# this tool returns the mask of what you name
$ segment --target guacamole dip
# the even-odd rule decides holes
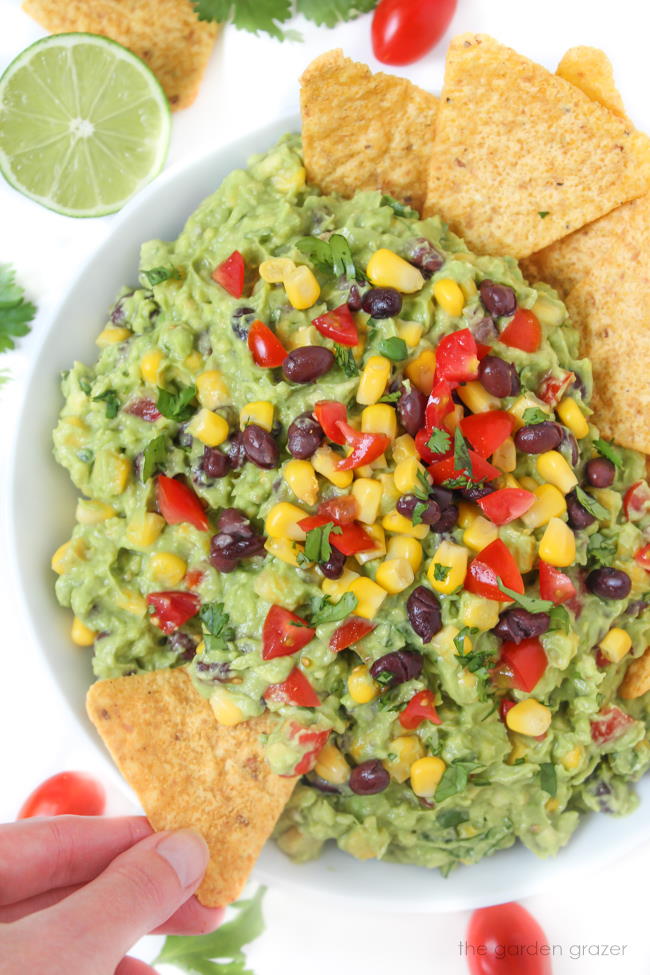
[[[587,810],[624,814],[636,805],[633,783],[650,766],[647,687],[620,688],[632,660],[640,667],[650,636],[650,504],[643,457],[603,441],[590,419],[591,373],[564,307],[550,287],[527,285],[514,259],[476,256],[436,218],[425,219],[379,192],[361,192],[348,201],[306,185],[298,138],[291,136],[229,177],[194,213],[176,241],[144,244],[138,283],[121,292],[99,337],[96,364],[76,363],[63,379],[64,406],[54,435],[55,453],[80,492],[75,531],[54,556],[59,601],[74,612],[73,641],[92,648],[95,674],[102,679],[158,668],[186,667],[222,725],[232,726],[269,708],[279,719],[264,746],[274,771],[301,777],[277,830],[278,844],[294,859],[314,858],[328,839],[358,858],[384,858],[450,870],[521,841],[540,856],[558,852]]]

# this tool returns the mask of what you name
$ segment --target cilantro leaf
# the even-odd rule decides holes
[[[331,555],[331,545],[329,539],[332,534],[341,534],[343,529],[339,526],[335,526],[333,522],[328,522],[327,524],[313,528],[307,532],[304,550],[305,558],[310,562],[322,563],[328,561]]]
[[[412,524],[416,526],[422,523],[422,518],[428,507],[428,502],[422,501],[418,501],[415,506],[412,513]]]
[[[550,796],[555,797],[557,790],[557,776],[555,766],[552,762],[540,763],[539,779],[540,777],[540,788]]]
[[[158,267],[141,271],[141,276],[145,278],[147,282],[151,287],[170,279],[180,279],[179,271],[174,267],[168,267],[160,266]]]
[[[312,261],[325,270],[329,270],[337,277],[345,276],[350,279],[364,280],[365,276],[359,271],[354,262],[348,241],[342,234],[334,234],[327,240],[311,236],[300,238],[296,245],[298,249],[312,259]]]
[[[532,613],[539,612],[547,612],[551,610],[554,605],[552,601],[543,599],[525,594],[520,594],[504,585],[500,578],[497,577],[497,585],[500,591],[511,598],[520,606],[524,609]]]
[[[381,199],[381,205],[386,205],[391,207],[397,216],[415,218],[419,218],[419,213],[408,205],[403,204],[388,194],[384,194]],[[372,3],[372,6],[368,5],[367,9],[372,9],[376,3]],[[356,8],[360,6],[359,0],[355,4]]]
[[[469,814],[465,811],[449,809],[450,810],[441,810],[437,817],[437,822],[443,829],[455,827],[469,820]]]
[[[451,445],[451,436],[446,430],[440,429],[435,429],[426,444],[433,454],[442,454],[447,452]]]
[[[444,582],[447,578],[451,570],[451,567],[440,563],[434,563],[434,577],[435,581],[439,581]]]
[[[393,403],[398,402],[402,395],[402,390],[397,390],[394,392],[385,394],[380,398],[378,402],[383,403]]]
[[[338,365],[342,370],[346,376],[350,378],[358,375],[359,370],[350,347],[335,343],[333,351],[335,359]]]
[[[471,478],[473,474],[472,462],[470,457],[468,444],[464,437],[459,427],[456,428],[454,435],[454,467],[455,471],[464,472]]]
[[[189,419],[194,411],[190,405],[196,394],[196,386],[188,386],[183,388],[177,393],[173,393],[167,390],[158,387],[158,394],[157,407],[160,413],[167,418],[175,421],[181,423]]]
[[[287,21],[292,13],[292,0],[192,0],[199,19],[224,23],[232,23],[236,27],[256,34],[262,32],[281,40],[285,39],[285,34],[280,25]]]
[[[616,557],[617,551],[617,542],[608,538],[600,532],[596,532],[589,537],[587,548],[587,557],[591,568],[592,567],[610,566]]]
[[[389,338],[382,340],[379,346],[379,353],[383,356],[393,361],[401,361],[405,359],[408,353],[406,344],[404,340],[394,336]]]
[[[464,790],[468,783],[471,772],[480,767],[479,763],[470,761],[456,760],[448,765],[436,789],[434,797],[436,802],[441,802],[450,797]]]
[[[574,488],[577,501],[593,516],[599,520],[608,518],[609,513],[605,507],[595,498],[582,489],[579,485]]]
[[[302,14],[308,19],[321,26],[333,27],[342,22],[352,20],[364,13],[368,12],[376,6],[377,0],[297,0],[296,7],[297,12]]]
[[[109,389],[99,395],[94,397],[93,398],[93,402],[105,402],[105,411],[107,419],[112,419],[116,417],[119,411],[120,403],[119,398],[115,390]]]
[[[522,417],[523,423],[526,425],[535,425],[549,420],[550,418],[548,413],[537,407],[532,407],[525,410]]]
[[[329,597],[323,597],[319,600],[314,609],[311,616],[311,622],[312,626],[317,626],[325,623],[341,621],[356,610],[358,600],[354,593],[346,592],[336,604],[331,603]]]
[[[143,483],[150,479],[159,467],[164,461],[166,457],[168,446],[167,435],[161,434],[149,442],[144,449],[141,475]]]
[[[570,633],[570,628],[571,618],[569,612],[564,605],[556,605],[549,611],[550,621],[550,631],[558,630],[565,633]]]
[[[601,439],[596,439],[594,442],[594,446],[602,456],[611,461],[617,469],[621,470],[623,467],[623,460],[619,452],[609,443]]]
[[[349,244],[346,238],[340,234],[333,234],[329,240],[329,244],[331,256],[332,268],[334,275],[338,277],[345,275],[347,277],[353,279],[357,277],[357,270],[353,260]]]
[[[542,219],[546,218],[549,215],[550,211],[538,211],[538,216]]]
[[[9,264],[0,264],[0,353],[15,348],[15,338],[22,337],[30,331],[29,323],[33,320],[37,309],[33,303],[25,301],[23,289],[15,281],[15,273]]]

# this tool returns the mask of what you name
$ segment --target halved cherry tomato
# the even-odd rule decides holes
[[[339,344],[351,347],[356,346],[360,340],[357,327],[354,317],[347,304],[343,304],[337,308],[313,319],[312,323],[321,334]]]
[[[333,652],[337,653],[355,644],[374,630],[376,625],[360,617],[352,616],[336,629],[332,635],[329,642],[329,647]]]
[[[137,417],[147,422],[156,422],[162,415],[159,411],[156,405],[152,400],[145,398],[139,398],[131,401],[123,407],[123,412]]]
[[[284,608],[275,604],[269,609],[264,622],[262,632],[262,660],[268,660],[296,653],[312,640],[315,635],[315,629],[309,626],[305,620]]]
[[[343,554],[347,556],[351,556],[363,551],[369,551],[378,546],[375,541],[357,522],[352,524],[342,525],[340,533],[330,535],[330,544],[336,548]]]
[[[245,273],[245,264],[243,256],[239,251],[235,250],[232,254],[216,267],[212,273],[213,280],[219,284],[231,295],[236,298],[242,297],[244,289]]]
[[[159,509],[165,520],[169,525],[187,522],[201,531],[207,531],[209,527],[207,515],[198,496],[190,487],[178,480],[159,474],[156,479],[156,494]]]
[[[409,64],[424,56],[444,35],[456,9],[457,0],[381,0],[375,11],[372,26],[372,47],[376,58],[384,64],[403,65]]]
[[[56,774],[44,781],[27,797],[17,816],[17,820],[36,817],[49,817],[62,815],[101,816],[105,810],[106,800],[105,788],[98,781],[85,773],[68,771]]]
[[[634,556],[636,562],[644,568],[648,572],[650,572],[650,542],[636,552]]]
[[[442,723],[435,706],[433,692],[425,689],[417,693],[410,700],[399,716],[399,722],[405,729],[412,730],[418,728],[421,723],[426,720],[438,725]]]
[[[496,539],[476,555],[469,564],[464,586],[467,591],[496,601],[511,602],[512,598],[502,592],[499,588],[497,583],[499,579],[506,587],[519,594],[523,594],[525,589],[522,577],[512,554],[501,539]]]
[[[319,504],[318,509],[318,513],[325,516],[338,525],[344,525],[349,524],[354,521],[359,512],[359,508],[357,500],[351,495],[345,495],[334,497]]]
[[[547,665],[547,658],[543,647],[538,638],[532,637],[517,643],[508,641],[503,643],[501,649],[501,659],[507,663],[514,673],[513,687],[528,693],[532,691],[545,672]]]
[[[478,377],[479,362],[476,341],[473,335],[469,329],[462,329],[445,336],[440,341],[436,349],[436,379],[440,379],[457,384],[462,382],[474,380]]]
[[[277,336],[261,321],[255,320],[250,327],[247,340],[248,347],[251,352],[254,362],[259,366],[265,368],[274,368],[282,365],[287,353]]]
[[[444,418],[454,409],[454,403],[452,397],[453,387],[447,380],[443,379],[437,378],[428,399],[425,414],[425,424],[430,436],[431,429],[442,427]]]
[[[550,373],[542,379],[537,394],[539,398],[550,406],[554,407],[558,404],[575,380],[575,373],[564,370],[560,370],[560,376],[554,376]]]
[[[318,707],[321,703],[320,699],[307,678],[296,666],[284,682],[269,685],[263,694],[265,700],[281,704],[288,704],[303,707]]]
[[[294,769],[294,775],[305,775],[314,768],[318,754],[325,745],[330,734],[329,730],[319,730],[312,728],[306,728],[296,722],[291,722],[289,726],[288,739],[305,750]]]
[[[533,916],[519,904],[512,902],[476,910],[470,918],[466,939],[468,947],[467,956],[470,975],[551,975],[552,969],[550,957],[539,950],[540,946],[549,944],[544,932]]]
[[[196,588],[202,581],[204,577],[204,572],[197,570],[191,570],[187,572],[185,579],[185,584],[191,589]]]
[[[478,454],[484,458],[490,457],[504,442],[511,433],[513,428],[513,419],[506,411],[494,410],[488,412],[470,415],[462,419],[459,424],[462,433],[469,441]]]
[[[516,702],[506,698],[503,698],[499,705],[499,716],[501,720],[505,723],[507,714],[515,704]]]
[[[614,706],[600,711],[596,717],[591,723],[591,736],[594,742],[599,745],[607,744],[621,736],[634,721],[632,717],[618,707]]]
[[[637,481],[626,492],[623,498],[623,506],[626,517],[631,521],[640,521],[650,510],[650,487],[646,481]]]
[[[551,601],[556,604],[564,603],[576,596],[577,590],[569,576],[562,572],[557,568],[541,560],[539,564],[539,581],[540,595],[542,599]]]
[[[360,432],[352,428],[347,422],[339,421],[338,427],[347,444],[353,447],[351,454],[337,462],[336,469],[340,471],[355,469],[370,463],[380,457],[388,447],[391,441],[387,435],[376,433]]]
[[[501,525],[509,523],[522,515],[532,507],[536,499],[534,494],[521,488],[502,488],[476,501],[485,515],[496,525]]]
[[[201,602],[198,596],[193,593],[174,591],[149,593],[146,598],[146,603],[154,609],[154,613],[150,618],[152,623],[166,634],[171,634],[197,614],[201,607]]]
[[[472,466],[472,474],[456,469],[453,456],[433,463],[428,468],[435,484],[443,484],[447,481],[456,479],[465,473],[470,481],[474,483],[485,480],[490,481],[500,476],[500,471],[474,451],[470,449],[469,454]]]
[[[316,402],[314,409],[314,414],[318,422],[322,428],[327,438],[333,442],[341,445],[345,443],[345,439],[339,427],[339,422],[347,420],[347,411],[345,405],[336,401],[325,401]]]
[[[539,321],[534,313],[528,309],[518,308],[513,317],[499,338],[502,343],[510,347],[516,348],[529,353],[533,353],[539,349],[542,339],[542,331]]]

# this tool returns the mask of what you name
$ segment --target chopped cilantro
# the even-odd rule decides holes
[[[551,762],[540,763],[539,770],[540,788],[550,796],[555,797],[557,790],[557,777],[555,765]]]
[[[422,501],[418,501],[413,510],[411,519],[414,526],[416,526],[422,523],[422,517],[428,507],[428,502]]]
[[[523,414],[522,419],[525,425],[535,425],[549,420],[549,414],[538,407],[533,407],[525,410]]]
[[[313,528],[307,532],[304,550],[304,555],[309,562],[313,562],[320,563],[325,562],[331,557],[331,547],[329,539],[331,534],[341,534],[343,529],[339,526],[335,526],[333,522],[328,522],[327,524]]]
[[[181,388],[178,393],[173,393],[167,390],[158,387],[158,396],[157,407],[160,413],[167,418],[180,423],[185,422],[193,414],[194,410],[190,404],[196,397],[196,386],[187,386]]]
[[[437,817],[437,822],[443,829],[456,827],[461,824],[467,822],[469,819],[469,815],[466,811],[449,809],[450,810],[441,810]]]
[[[144,449],[141,475],[143,483],[150,479],[165,459],[167,454],[168,444],[167,438],[165,434],[161,434],[149,442]]]
[[[415,496],[422,500],[428,500],[431,483],[428,474],[420,468],[417,469],[417,478],[420,485],[414,489]]]
[[[394,336],[389,338],[382,340],[379,346],[379,353],[383,356],[393,361],[403,361],[407,356],[408,352],[406,344],[404,340]]]
[[[418,218],[419,216],[418,212],[409,206],[401,203],[388,194],[384,194],[381,199],[381,205],[386,205],[390,207],[397,216],[413,218]]]
[[[576,497],[580,504],[593,516],[599,520],[603,520],[608,518],[609,513],[606,508],[591,495],[584,491],[580,486],[576,486],[575,491]]]
[[[440,563],[434,563],[434,580],[444,582],[447,578],[451,570],[451,567]]]
[[[446,479],[442,484],[442,486],[450,490],[462,490],[469,487],[472,483],[471,478],[464,474],[461,474],[455,477]]]
[[[504,585],[502,581],[497,576],[497,585],[500,591],[511,598],[520,606],[524,609],[532,613],[539,612],[547,612],[552,609],[554,605],[552,601],[543,599],[525,594],[520,594]]]
[[[617,469],[622,470],[623,466],[623,460],[618,450],[607,442],[601,439],[596,439],[594,442],[594,446],[602,456],[611,461]]]
[[[312,626],[316,626],[326,623],[333,622],[337,622],[344,619],[356,609],[358,602],[357,596],[350,592],[346,592],[336,604],[331,603],[330,598],[326,596],[319,599],[314,607],[311,617],[311,622]]]
[[[587,548],[587,557],[591,568],[592,567],[610,566],[616,557],[617,549],[617,542],[608,538],[600,532],[596,532],[589,537]]]
[[[457,427],[454,434],[454,466],[455,470],[464,472],[471,478],[473,474],[472,462],[470,457],[468,444],[464,437],[459,427]]]
[[[15,339],[26,335],[30,330],[30,324],[36,313],[36,308],[34,304],[25,300],[23,290],[15,281],[15,273],[9,264],[0,264],[0,352],[4,352],[15,348]]]
[[[333,352],[337,363],[347,377],[351,378],[359,374],[359,370],[354,358],[351,347],[335,343]]]
[[[180,279],[179,271],[173,267],[168,267],[160,266],[155,268],[147,270],[143,270],[141,274],[146,280],[151,287],[170,279]]]
[[[436,802],[441,802],[450,797],[463,791],[466,787],[468,783],[470,774],[476,769],[480,767],[479,763],[471,761],[455,760],[448,765],[436,789],[434,797]]]
[[[207,652],[226,650],[227,641],[234,639],[234,632],[230,624],[229,614],[225,611],[223,602],[214,601],[203,605],[199,613],[199,617],[202,623],[204,640]]]
[[[116,417],[119,411],[120,403],[118,396],[115,390],[109,389],[97,396],[93,397],[93,402],[105,402],[105,414],[108,419],[112,419]]]
[[[440,429],[435,429],[426,444],[426,445],[431,452],[435,454],[442,454],[447,452],[451,445],[451,436],[446,430]]]
[[[571,618],[569,612],[564,605],[556,605],[549,611],[550,621],[550,631],[557,630],[567,633],[570,632],[570,628]]]
[[[478,632],[478,628],[474,627],[464,626],[453,639],[460,658],[464,661],[468,660],[472,656],[473,652],[465,656],[464,651],[465,638],[470,636],[470,638]]]
[[[81,377],[78,382],[79,388],[87,395],[89,395],[91,391],[91,384],[88,380],[83,377]]]
[[[538,216],[542,219],[546,218],[549,215],[550,211],[538,211]]]
[[[398,402],[402,395],[401,389],[394,392],[385,394],[380,398],[378,402],[383,403],[393,403]]]
[[[345,276],[350,279],[356,279],[364,277],[354,263],[349,244],[346,238],[340,234],[334,234],[327,240],[311,236],[300,238],[296,245],[300,251],[310,257],[314,263],[323,269],[328,270],[337,277]]]

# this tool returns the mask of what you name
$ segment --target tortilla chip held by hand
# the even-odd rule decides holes
[[[89,687],[86,710],[123,775],[137,794],[154,830],[194,828],[204,836],[212,855],[197,897],[206,906],[222,906],[238,898],[262,849],[293,790],[296,779],[274,775],[264,758],[259,736],[270,731],[273,719],[268,713],[230,728],[218,725],[208,701],[195,690],[188,675],[178,668],[100,681]]]

